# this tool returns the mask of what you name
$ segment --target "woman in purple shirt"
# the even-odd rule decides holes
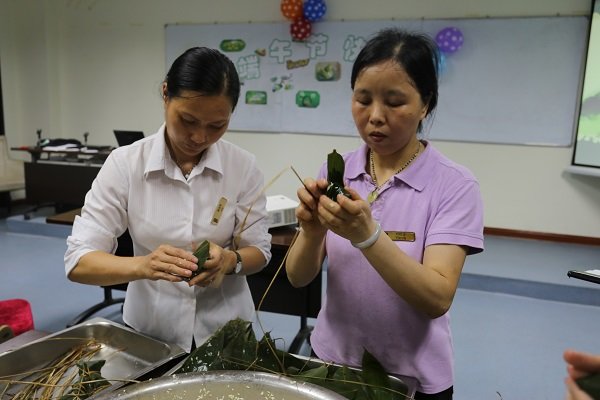
[[[387,28],[367,42],[355,61],[351,76],[353,118],[364,145],[345,155],[344,181],[351,198],[339,194],[335,202],[324,195],[327,187],[327,165],[323,166],[317,179],[307,179],[298,191],[300,204],[296,211],[301,231],[287,258],[286,269],[289,280],[296,287],[306,286],[315,277],[327,256],[327,295],[311,337],[311,346],[316,355],[323,360],[360,367],[364,349],[373,354],[391,375],[415,377],[418,381],[416,399],[451,399],[453,392],[453,354],[448,311],[452,303],[466,256],[483,251],[483,208],[478,183],[468,170],[445,157],[428,142],[418,138],[424,120],[435,110],[438,93],[437,68],[439,55],[435,44],[428,36]]]

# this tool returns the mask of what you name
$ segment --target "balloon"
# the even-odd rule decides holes
[[[311,22],[315,22],[320,20],[324,15],[327,8],[323,0],[305,0],[303,8],[303,14],[305,19]]]
[[[310,22],[302,18],[300,18],[292,23],[290,27],[290,32],[293,40],[298,41],[303,41],[308,38],[311,34],[312,30],[312,26]]]
[[[288,19],[293,21],[303,16],[303,5],[302,0],[282,0],[281,5],[281,11],[283,16]]]
[[[461,48],[464,40],[462,32],[458,28],[452,27],[446,27],[438,32],[436,36],[435,40],[441,51],[448,54],[452,54]]]

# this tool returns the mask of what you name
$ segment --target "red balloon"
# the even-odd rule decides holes
[[[312,31],[312,26],[310,22],[303,18],[299,18],[292,23],[290,27],[290,32],[293,40],[298,41],[303,41],[307,39],[311,35]]]
[[[288,19],[293,21],[299,18],[303,15],[303,0],[282,0],[281,5],[281,11],[283,16]]]

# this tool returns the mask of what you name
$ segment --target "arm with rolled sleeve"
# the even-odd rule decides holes
[[[135,265],[140,261],[134,257],[118,257],[111,254],[116,250],[118,237],[127,230],[127,202],[129,186],[126,174],[111,153],[104,164],[86,196],[85,204],[82,209],[81,216],[76,217],[71,235],[67,239],[67,250],[65,254],[65,271],[69,279],[83,283],[102,285],[106,285],[122,283],[137,279]],[[87,258],[86,262],[82,262],[83,257]]]

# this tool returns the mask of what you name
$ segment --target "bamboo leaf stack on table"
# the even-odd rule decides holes
[[[264,372],[285,376],[299,381],[303,381],[321,386],[334,391],[350,399],[363,400],[391,400],[408,398],[406,389],[394,386],[380,363],[368,352],[364,351],[362,370],[351,368],[346,366],[324,363],[319,360],[294,355],[276,348],[275,341],[267,331],[259,342],[255,336],[251,322],[238,319],[230,321],[203,344],[194,350],[172,374],[178,374],[203,371],[236,370]]]

